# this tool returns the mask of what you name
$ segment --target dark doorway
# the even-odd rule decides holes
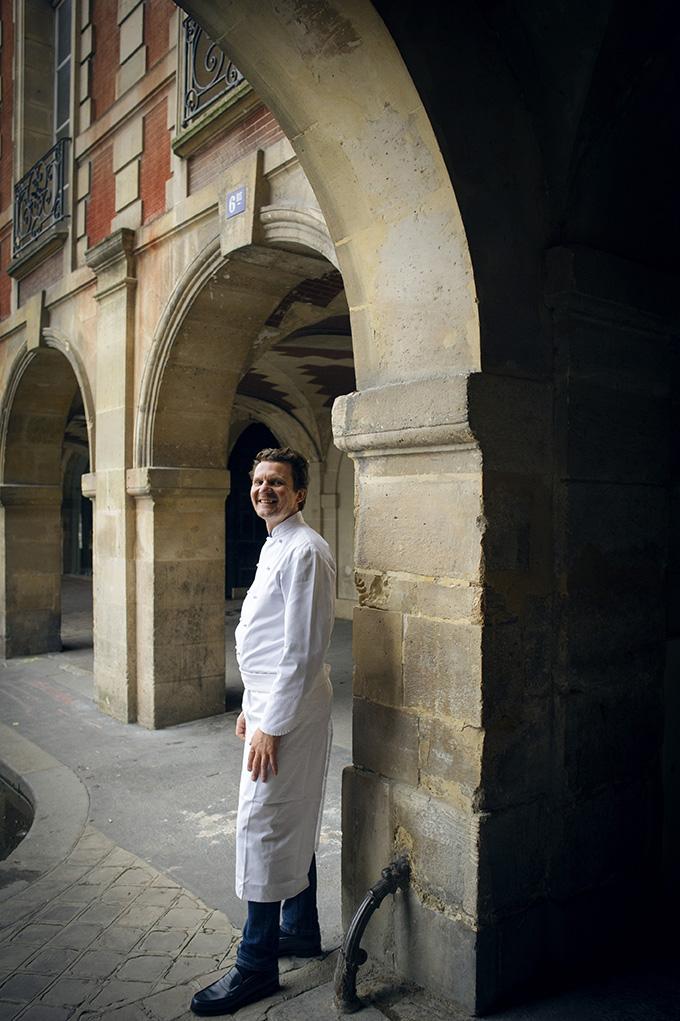
[[[279,441],[269,429],[260,423],[253,423],[242,432],[235,444],[228,463],[230,474],[230,493],[226,502],[226,598],[240,598],[253,581],[260,551],[267,534],[264,522],[255,515],[250,500],[250,481],[249,474],[255,455],[264,448],[280,446]]]

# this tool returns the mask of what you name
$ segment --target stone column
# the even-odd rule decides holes
[[[134,311],[135,284],[134,231],[121,229],[87,252],[87,261],[97,275],[97,302],[96,427],[95,476],[96,510],[93,539],[94,660],[96,700],[100,708],[121,721],[136,720],[134,525],[134,505],[127,493],[125,472],[132,462]]]
[[[224,506],[229,487],[229,472],[217,469],[164,468],[142,468],[128,471],[128,491],[136,500],[137,532],[137,635],[138,723],[155,729],[225,711],[225,626],[224,622],[225,522]]]
[[[3,627],[2,652],[5,657],[36,655],[60,650],[62,533],[61,522],[61,487],[56,485],[4,484],[0,488],[0,519],[2,531],[0,546],[4,551],[2,581],[0,588],[0,617]]]
[[[354,613],[355,668],[352,766],[345,771],[343,786],[343,910],[345,924],[388,860],[404,850],[410,854],[413,872],[410,892],[386,902],[371,922],[366,938],[369,950],[415,981],[474,1007],[477,1001],[476,963],[477,955],[479,813],[476,800],[482,769],[482,546],[484,533],[481,455],[467,421],[469,376],[377,387],[338,399],[332,412],[335,443],[355,460],[357,493],[355,560],[359,604]]]

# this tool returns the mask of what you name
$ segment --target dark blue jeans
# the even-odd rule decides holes
[[[313,856],[308,875],[309,886],[295,897],[285,900],[282,907],[280,901],[259,903],[248,900],[248,914],[237,954],[236,963],[245,969],[267,972],[278,972],[278,942],[280,932],[297,935],[311,940],[320,939],[320,931],[316,899],[317,881],[315,856]]]

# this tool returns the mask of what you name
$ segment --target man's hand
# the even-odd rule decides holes
[[[247,767],[253,781],[259,778],[266,783],[270,771],[276,776],[278,772],[278,766],[277,759],[280,737],[267,734],[257,728],[251,740]]]
[[[245,715],[242,711],[238,717],[236,722],[235,731],[236,736],[240,738],[240,740],[245,741],[246,733],[246,724]]]

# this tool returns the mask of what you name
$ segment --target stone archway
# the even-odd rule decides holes
[[[371,4],[357,0],[338,10],[323,2],[304,9],[294,2],[256,8],[246,4],[183,3],[216,42],[223,44],[275,114],[292,143],[319,202],[336,251],[350,310],[358,392],[335,403],[335,441],[355,460],[357,505],[355,563],[362,602],[355,617],[356,653],[354,767],[345,774],[343,895],[346,918],[395,852],[408,848],[413,856],[414,882],[405,918],[386,905],[369,938],[371,949],[417,981],[477,1008],[478,850],[481,822],[475,795],[481,773],[482,732],[480,603],[483,530],[481,460],[468,419],[469,375],[480,367],[479,331],[474,282],[466,239],[452,186],[424,108],[395,46]],[[161,540],[164,501],[176,516],[200,494],[203,523],[224,497],[224,451],[205,441],[210,385],[233,397],[239,362],[244,366],[252,338],[232,332],[233,369],[191,374],[196,399],[179,435],[171,439],[179,400],[174,398],[172,377],[182,387],[182,326],[163,374],[167,413],[158,401],[151,439],[138,463],[147,480],[137,490],[150,515],[140,530]],[[237,289],[263,255],[261,250],[230,252],[230,277]],[[199,294],[184,321],[207,322]],[[213,304],[229,300],[229,288],[219,289],[219,270],[212,281]],[[211,529],[216,564],[224,536]],[[140,637],[139,647],[156,632],[151,627]],[[266,280],[265,298],[272,303],[271,280]]]
[[[0,414],[0,501],[3,521],[4,571],[2,578],[3,649],[5,657],[40,654],[59,650],[61,618],[63,459],[64,434],[68,416],[75,395],[79,391],[83,403],[89,444],[92,450],[94,419],[90,389],[82,366],[67,342],[52,331],[44,330],[39,347],[25,346],[16,357],[10,373]]]
[[[325,257],[309,248],[309,241],[319,237],[319,229],[302,244],[299,226],[293,222],[289,246],[275,248],[259,243],[243,245],[223,254],[224,238],[216,238],[177,284],[160,321],[146,363],[135,431],[136,468],[128,473],[128,492],[136,498],[137,534],[146,538],[137,548],[137,711],[139,721],[148,726],[160,726],[224,710],[224,571],[225,557],[224,502],[228,492],[227,450],[236,388],[251,364],[278,340],[325,317],[339,300],[345,313],[342,276]],[[312,461],[318,476],[318,455],[310,436],[302,449],[312,448]],[[285,240],[286,219],[276,241]],[[305,432],[298,424],[297,439]]]

